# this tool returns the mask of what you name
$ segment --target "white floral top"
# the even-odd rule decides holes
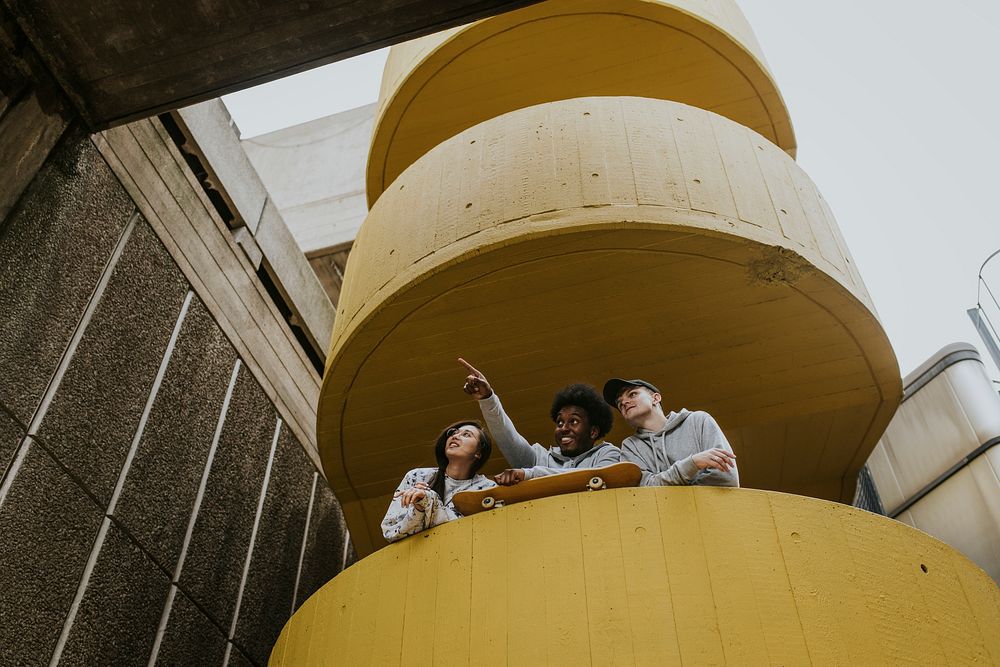
[[[428,490],[424,498],[406,507],[402,506],[399,498],[402,492],[422,482],[432,487],[437,474],[437,468],[420,468],[408,471],[396,491],[381,525],[385,539],[392,542],[460,517],[452,502],[455,493],[462,491],[480,490],[497,486],[494,482],[481,474],[467,480],[456,480],[446,477],[445,484],[445,497],[443,501],[433,490]]]

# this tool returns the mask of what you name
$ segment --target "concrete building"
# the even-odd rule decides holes
[[[333,655],[349,663],[747,663],[996,661],[1000,651],[992,630],[1000,619],[996,585],[963,555],[906,525],[851,508],[858,473],[903,397],[898,367],[859,275],[820,191],[796,164],[791,121],[749,26],[732,2],[572,2],[553,0],[393,47],[386,64],[367,164],[368,211],[347,262],[318,410],[317,445],[361,560],[316,593],[289,621],[271,656],[276,665],[321,664]],[[429,443],[442,425],[476,411],[460,391],[459,353],[485,371],[522,433],[541,434],[551,429],[540,406],[568,379],[600,385],[608,376],[645,377],[665,385],[667,406],[705,408],[717,418],[739,457],[742,489],[640,488],[552,497],[476,514],[385,547],[378,524],[403,473],[431,463]]]
[[[896,519],[939,538],[967,555],[996,581],[1000,582],[1000,453],[996,446],[1000,441],[1000,399],[975,348],[967,344],[953,344],[941,350],[905,378],[903,402],[868,461],[866,468],[871,480],[870,497],[856,504]]]
[[[367,3],[363,18],[349,2],[275,3],[240,9],[223,2],[0,3],[0,559],[0,664],[265,664],[281,626],[311,593],[354,559],[338,502],[319,469],[314,423],[321,373],[335,310],[239,146],[238,138],[219,102],[174,115],[156,115],[224,92],[524,4],[507,2]]]
[[[0,4],[0,265],[0,536],[0,648],[13,664],[308,664],[653,662],[1000,662],[1000,593],[987,576],[957,551],[909,527],[850,507],[858,474],[903,396],[897,363],[828,205],[795,161],[791,121],[751,29],[730,0],[371,3],[277,3],[241,8],[223,2],[73,4]],[[548,498],[462,519],[386,548],[376,526],[403,471],[429,461],[429,441],[442,425],[475,409],[455,383],[457,353],[484,365],[524,431],[545,432],[547,418],[536,410],[569,378],[599,383],[609,375],[662,377],[673,403],[712,411],[734,444],[746,489],[626,489]],[[391,52],[378,105],[244,142],[216,97],[229,90],[415,36]],[[621,298],[621,275],[650,286]],[[581,293],[596,313],[570,308]]]

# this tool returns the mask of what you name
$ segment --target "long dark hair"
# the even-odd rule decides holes
[[[432,488],[443,501],[445,493],[445,472],[449,462],[446,455],[446,447],[447,441],[453,431],[464,426],[474,426],[480,433],[477,452],[480,457],[474,461],[470,471],[473,476],[485,465],[490,456],[492,449],[492,443],[484,427],[480,422],[473,420],[464,420],[452,424],[445,428],[438,437],[435,444],[435,454],[438,465],[438,470]]]

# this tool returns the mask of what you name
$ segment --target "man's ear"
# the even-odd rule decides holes
[[[598,436],[599,438],[598,433],[599,429],[596,427],[592,427],[591,430],[591,438],[595,440]]]
[[[662,396],[658,392],[654,392],[652,395],[652,401],[653,405],[657,405],[661,403],[662,401]]]

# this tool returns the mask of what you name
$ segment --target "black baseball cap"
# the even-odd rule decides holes
[[[618,378],[612,378],[605,383],[603,389],[603,396],[605,401],[614,408],[617,408],[617,398],[625,387],[633,386],[634,387],[644,387],[655,393],[659,393],[659,390],[652,384],[646,381],[640,379],[626,380]]]

